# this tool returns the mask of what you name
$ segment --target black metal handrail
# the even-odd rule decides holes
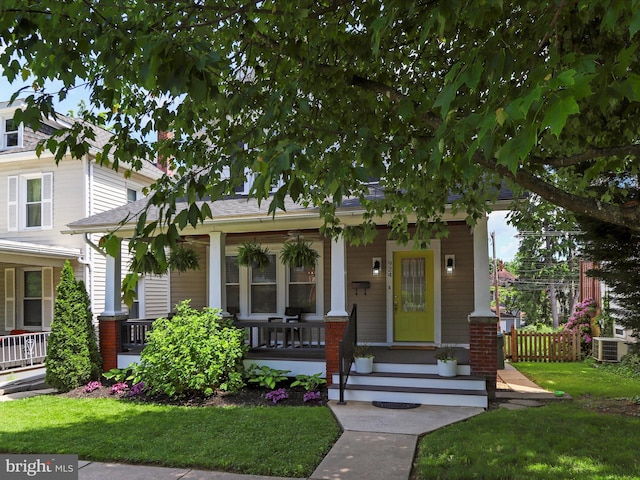
[[[353,355],[357,339],[357,304],[354,304],[342,339],[339,343],[339,400],[338,404],[342,405],[346,404],[344,397],[344,393],[353,361]]]

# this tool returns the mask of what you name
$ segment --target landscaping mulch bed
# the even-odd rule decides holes
[[[111,394],[111,386],[104,386],[89,393],[85,392],[84,386],[59,395],[71,398],[117,398],[123,400],[171,405],[197,407],[236,407],[259,406],[303,406],[326,405],[327,399],[326,387],[320,388],[321,396],[321,402],[303,402],[305,391],[299,388],[285,388],[289,397],[275,404],[264,396],[271,390],[254,386],[247,386],[235,393],[223,392],[217,392],[213,395],[208,397],[196,396],[187,396],[174,399],[164,396],[147,397],[143,395],[129,396],[128,391],[121,394]]]

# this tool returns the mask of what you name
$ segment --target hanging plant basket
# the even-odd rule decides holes
[[[171,251],[168,260],[168,265],[169,269],[181,272],[185,272],[189,270],[194,270],[199,269],[199,254],[193,247],[189,246],[179,245]]]
[[[280,256],[281,261],[286,265],[293,267],[305,267],[314,268],[316,265],[319,258],[319,255],[317,251],[311,248],[311,243],[299,240],[292,241],[288,241],[284,243]]]
[[[255,242],[249,242],[242,244],[238,249],[237,260],[239,266],[250,266],[263,270],[270,264],[269,253],[268,249]]]

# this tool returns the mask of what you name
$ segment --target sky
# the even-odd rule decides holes
[[[496,238],[496,254],[498,258],[504,261],[508,261],[513,260],[518,248],[519,242],[515,235],[518,233],[516,229],[507,224],[505,217],[508,211],[496,211],[489,214],[488,227],[489,236],[494,231]],[[62,102],[56,102],[56,109],[59,113],[66,114],[71,110],[77,112],[79,102],[83,99],[87,100],[87,92],[83,89],[78,89],[69,93],[69,96]],[[17,82],[12,85],[4,78],[0,75],[0,102],[8,101],[15,90],[29,83]],[[493,246],[489,240],[489,255],[492,259],[493,253]]]
[[[505,218],[509,211],[496,211],[489,214],[488,225],[488,232],[490,237],[492,232],[495,232],[496,244],[496,257],[504,261],[509,261],[513,260],[518,249],[519,245],[519,240],[516,236],[518,232],[516,228],[508,225]],[[489,244],[489,256],[493,259],[493,246],[490,239]]]

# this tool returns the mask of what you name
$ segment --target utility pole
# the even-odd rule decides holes
[[[495,231],[491,233],[492,244],[493,256],[493,263],[494,277],[493,281],[494,285],[494,296],[496,307],[496,314],[498,318],[498,329],[500,329],[500,312],[499,291],[498,274],[496,252],[496,248]]]
[[[556,330],[559,326],[558,317],[557,301],[556,290],[556,278],[552,275],[549,287],[549,296],[553,326]],[[553,255],[551,235],[549,235],[549,224],[545,220],[544,227],[544,231],[547,233],[545,242],[547,251],[546,253],[547,259],[547,264],[550,274],[553,270]]]

